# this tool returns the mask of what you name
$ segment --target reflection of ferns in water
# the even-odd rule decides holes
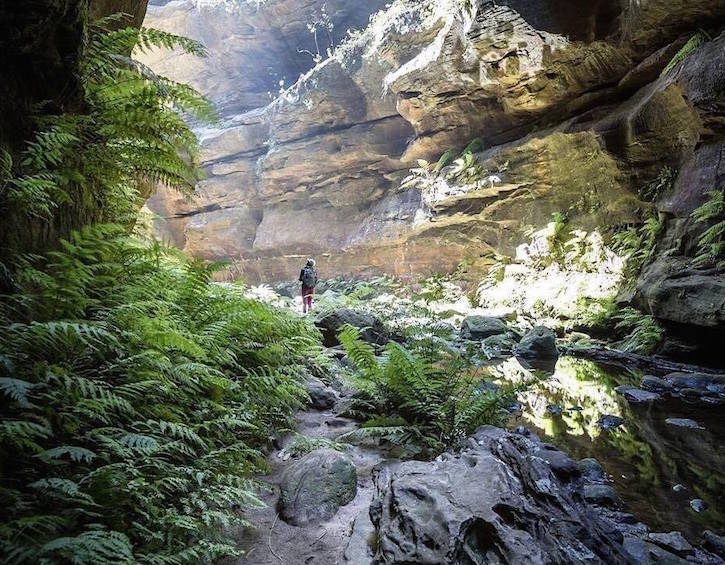
[[[613,319],[617,322],[614,329],[628,331],[627,335],[619,342],[619,346],[625,351],[641,354],[648,354],[653,352],[662,339],[664,334],[664,330],[652,316],[646,315],[633,308],[625,308],[615,313]]]

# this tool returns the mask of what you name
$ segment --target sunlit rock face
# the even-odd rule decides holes
[[[659,74],[695,30],[725,19],[725,0],[571,1],[397,0],[366,22],[385,2],[268,0],[260,3],[216,0],[155,1],[145,23],[202,40],[211,50],[208,60],[147,55],[147,62],[157,71],[192,83],[218,103],[223,120],[212,128],[200,128],[206,177],[192,202],[161,190],[148,204],[159,216],[157,232],[198,257],[236,259],[235,274],[262,281],[295,277],[301,258],[316,255],[324,274],[359,275],[387,272],[406,277],[454,269],[462,259],[474,260],[491,252],[513,254],[528,230],[544,228],[554,212],[565,213],[575,227],[606,230],[638,221],[649,204],[639,201],[638,189],[668,165],[682,171],[674,192],[659,204],[664,213],[684,220],[710,189],[722,186],[722,173],[711,158],[722,144],[723,38],[709,43],[662,80]],[[463,180],[451,165],[444,190],[431,196],[431,184],[403,181],[420,158],[435,162],[446,150],[463,147],[480,137],[478,161],[485,175]],[[308,52],[318,52],[307,24],[318,20],[324,4],[332,22],[336,54],[316,65]],[[671,292],[665,308],[644,291],[641,299],[672,322],[693,323],[693,317],[674,313]],[[290,84],[302,73],[299,80],[272,101],[282,79]],[[365,29],[339,46],[346,29]],[[329,44],[326,30],[318,35],[323,53]]]

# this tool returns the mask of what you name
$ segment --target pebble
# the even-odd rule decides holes
[[[624,419],[618,416],[612,415],[604,415],[597,421],[597,425],[602,429],[608,430],[616,428],[620,426],[624,423]]]
[[[683,492],[684,491],[688,489],[683,485],[681,484],[677,484],[672,487],[672,490],[677,493]]]
[[[693,510],[698,513],[705,511],[707,508],[707,504],[704,500],[700,499],[694,499],[690,501],[690,505]]]
[[[562,412],[562,407],[558,405],[553,404],[549,404],[547,407],[547,411],[552,415],[557,416],[561,414]]]

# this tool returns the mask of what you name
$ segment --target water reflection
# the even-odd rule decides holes
[[[638,384],[640,376],[620,370],[608,370],[588,361],[562,357],[553,374],[543,377],[535,388],[521,395],[522,413],[512,418],[511,425],[524,425],[535,430],[542,438],[552,442],[574,458],[595,457],[612,477],[615,487],[631,511],[655,530],[680,530],[693,541],[707,528],[721,534],[725,531],[725,451],[724,446],[725,426],[723,409],[695,407],[678,400],[663,400],[649,405],[631,405],[613,390],[621,384]],[[513,358],[489,369],[502,380],[515,381],[530,374]],[[624,418],[624,424],[613,430],[602,430],[596,422],[606,414]],[[688,429],[666,424],[665,419],[674,418],[692,418],[706,429]],[[707,503],[707,509],[698,514],[690,508],[689,500],[702,498]],[[672,486],[682,484],[687,488],[676,493]]]

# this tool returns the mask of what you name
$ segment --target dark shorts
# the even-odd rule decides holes
[[[305,296],[309,296],[314,295],[314,287],[308,287],[302,286],[302,289],[301,293],[303,297]]]

